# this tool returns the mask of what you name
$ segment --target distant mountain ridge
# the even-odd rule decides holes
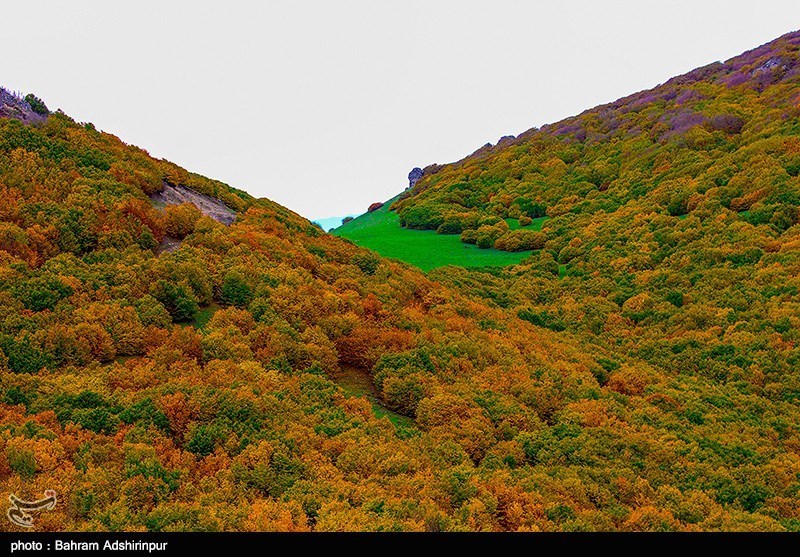
[[[327,232],[337,228],[342,225],[344,219],[349,217],[353,218],[359,215],[355,214],[349,214],[340,217],[336,216],[332,217],[328,217],[316,219],[311,222],[313,222],[320,225],[321,228]]]

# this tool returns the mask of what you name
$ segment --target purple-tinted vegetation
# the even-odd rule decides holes
[[[658,121],[669,125],[669,131],[662,135],[661,139],[667,139],[676,135],[680,135],[697,126],[702,125],[705,121],[705,117],[700,113],[687,109],[677,109],[666,112]]]
[[[747,74],[740,72],[736,72],[726,77],[723,81],[724,84],[729,87],[735,87],[743,84],[749,82],[749,77]]]
[[[582,129],[582,124],[573,119],[562,122],[553,132],[556,135],[568,135],[573,134]]]
[[[688,89],[681,92],[675,99],[676,104],[681,105],[693,101],[701,100],[706,97],[695,89]]]
[[[766,44],[744,53],[725,62],[725,68],[732,71],[736,71],[746,66],[752,65],[761,58],[773,52],[774,44]]]
[[[745,119],[733,114],[719,114],[710,118],[708,122],[710,128],[715,131],[722,131],[729,134],[736,134],[740,133],[745,123]]]
[[[715,62],[715,63],[693,70],[684,75],[675,77],[667,81],[665,85],[683,85],[708,80],[720,71],[724,66],[719,62]]]
[[[723,62],[716,62],[673,78],[663,84],[593,108],[568,119],[528,130],[513,140],[513,144],[522,144],[538,133],[556,136],[564,143],[580,142],[588,144],[609,139],[613,135],[639,135],[649,128],[657,125],[661,140],[683,134],[697,126],[705,125],[708,129],[733,134],[739,133],[747,122],[734,114],[720,114],[708,119],[694,108],[697,102],[707,99],[707,95],[691,87],[696,83],[714,83],[732,88],[741,86],[761,92],[771,85],[800,77],[800,63],[793,53],[800,44],[800,30],[783,36],[779,39]],[[492,150],[490,145],[476,151],[473,156],[481,155]],[[651,121],[647,116],[642,121],[641,116],[652,108],[658,108],[652,112]],[[798,117],[791,110],[787,117]],[[657,121],[657,114],[663,114]]]

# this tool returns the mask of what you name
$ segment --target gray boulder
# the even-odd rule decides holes
[[[409,185],[408,187],[410,188],[414,186],[424,174],[422,169],[418,167],[414,167],[408,175]]]

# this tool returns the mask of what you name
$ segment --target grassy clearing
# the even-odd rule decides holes
[[[334,230],[332,234],[348,239],[357,245],[371,249],[386,257],[395,258],[415,266],[425,271],[448,265],[467,267],[504,266],[516,264],[530,255],[530,251],[514,253],[491,249],[479,249],[474,245],[462,243],[459,235],[441,235],[431,230],[413,230],[401,228],[397,214],[388,210],[392,201],[388,201],[382,208],[370,213],[366,213]],[[525,229],[540,230],[543,219],[537,219]],[[508,219],[509,225],[512,229],[520,228],[516,219]]]
[[[544,216],[539,218],[533,219],[530,225],[523,227],[519,226],[519,222],[517,219],[509,218],[505,219],[508,225],[510,230],[517,230],[521,229],[533,231],[540,231],[544,223],[549,217]]]
[[[406,416],[396,413],[384,406],[368,372],[349,366],[342,366],[341,371],[331,377],[331,380],[338,384],[347,396],[365,398],[371,403],[374,415],[378,418],[386,417],[394,426],[399,436],[404,437],[413,435],[417,430],[414,420]]]
[[[216,303],[212,303],[207,306],[200,309],[191,325],[195,327],[201,333],[205,331],[205,327],[216,312],[223,308]]]

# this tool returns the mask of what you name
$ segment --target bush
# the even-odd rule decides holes
[[[34,373],[51,364],[51,357],[32,342],[30,337],[26,335],[19,339],[15,339],[9,336],[0,337],[0,347],[7,357],[9,369],[15,373]]]
[[[378,256],[372,253],[359,253],[353,257],[352,261],[365,275],[373,275],[376,271],[380,263],[380,260]]]
[[[665,297],[667,301],[676,307],[682,307],[684,297],[682,292],[676,291],[669,291]]]
[[[720,114],[710,118],[708,121],[708,125],[712,131],[722,131],[731,135],[740,133],[745,123],[744,119],[738,116],[731,114]]]
[[[561,318],[545,311],[537,311],[530,309],[522,309],[518,311],[518,317],[537,326],[549,329],[558,332],[565,330],[566,326]]]
[[[230,271],[224,278],[221,290],[221,296],[222,302],[228,305],[232,305],[238,307],[245,307],[251,302],[253,295],[252,290],[245,278],[239,271]]]
[[[435,230],[444,223],[444,219],[439,208],[429,206],[421,205],[402,209],[399,214],[401,226],[412,229],[426,229]]]
[[[669,216],[681,216],[688,213],[688,200],[689,194],[682,192],[673,197],[668,204],[667,209]]]
[[[482,224],[474,233],[476,238],[475,242],[479,248],[484,249],[494,247],[496,240],[507,233],[509,228],[507,223],[501,219],[497,218],[492,224]]]
[[[120,419],[127,424],[133,424],[138,423],[151,424],[166,432],[170,432],[169,421],[166,415],[158,409],[151,398],[147,397],[135,403],[120,413]]]
[[[28,103],[33,111],[38,114],[45,116],[51,114],[48,108],[42,100],[32,93],[30,93],[25,96],[24,100]]]
[[[12,471],[24,478],[31,478],[37,473],[37,465],[34,453],[29,450],[12,447],[7,448],[7,457],[9,465]]]
[[[516,230],[508,233],[500,237],[495,243],[495,249],[513,252],[543,249],[546,242],[546,237],[544,233],[526,230]]]
[[[437,234],[460,234],[465,230],[475,228],[479,226],[479,215],[476,213],[459,213],[455,214],[451,214],[445,217],[443,222],[437,229]]]
[[[451,217],[447,217],[443,223],[437,228],[437,234],[461,234],[463,227],[461,220],[457,218]]]
[[[391,376],[385,379],[383,383],[383,393],[386,403],[394,410],[408,416],[414,416],[419,403],[427,394],[427,389],[423,377],[419,374],[413,373],[402,377],[395,377]]]
[[[547,208],[546,204],[535,202],[530,199],[522,198],[517,201],[517,205],[518,205],[522,214],[532,218],[539,218],[545,216]]]
[[[145,327],[150,326],[165,328],[169,326],[171,319],[170,315],[164,306],[156,299],[150,295],[146,295],[134,302],[134,306],[141,322]]]
[[[218,442],[223,441],[227,436],[226,432],[219,426],[212,424],[206,424],[198,426],[191,431],[186,447],[187,450],[199,456],[208,456],[213,452]]]
[[[475,244],[477,240],[477,230],[473,229],[466,229],[461,234],[461,242],[471,244]]]
[[[171,205],[166,207],[166,231],[168,235],[181,239],[192,233],[198,220],[202,217],[202,213],[192,203],[185,203],[180,205]]]
[[[15,288],[15,296],[24,304],[26,308],[36,312],[48,309],[52,310],[57,303],[62,299],[72,295],[72,288],[66,285],[56,278],[52,277],[38,277],[30,280]]]
[[[494,240],[490,234],[485,233],[478,236],[476,243],[477,247],[481,249],[488,249],[494,247]]]
[[[140,248],[144,250],[149,250],[154,248],[158,246],[158,243],[155,238],[150,229],[145,226],[143,230],[136,240],[136,241]]]
[[[530,216],[524,215],[519,217],[518,222],[520,227],[524,227],[528,226],[532,224],[532,219]]]
[[[158,280],[152,288],[150,294],[165,307],[175,322],[185,322],[192,321],[196,316],[199,310],[199,306],[197,298],[195,297],[190,288],[182,284],[175,284],[162,280]]]

